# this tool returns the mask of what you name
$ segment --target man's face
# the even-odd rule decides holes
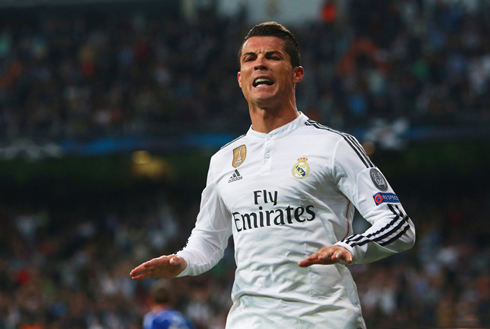
[[[290,62],[290,57],[285,50],[285,42],[277,37],[265,36],[267,37],[258,36],[249,38],[243,45],[240,61],[241,69],[238,73],[238,81],[244,95],[249,104],[255,105],[262,108],[272,107],[290,99],[294,94],[295,84],[302,80],[304,73],[302,67],[293,68]]]

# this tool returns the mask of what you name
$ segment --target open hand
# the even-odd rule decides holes
[[[307,267],[316,264],[321,264],[326,265],[338,263],[345,265],[352,263],[353,257],[350,251],[343,247],[338,245],[328,247],[324,247],[320,249],[316,252],[310,255],[305,259],[299,262],[298,265],[301,267]]]
[[[156,258],[150,260],[140,265],[133,269],[130,273],[132,279],[137,280],[143,279],[151,277],[168,279],[173,278],[180,274],[187,266],[187,262],[182,258],[176,255],[172,255],[168,256],[163,256]]]

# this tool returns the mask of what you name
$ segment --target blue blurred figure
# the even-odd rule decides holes
[[[173,308],[173,300],[170,285],[164,280],[158,280],[153,284],[149,294],[149,303],[152,310],[144,316],[143,325],[143,329],[195,329],[191,322],[182,314]]]

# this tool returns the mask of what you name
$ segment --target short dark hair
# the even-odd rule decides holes
[[[240,58],[242,53],[242,49],[245,42],[250,38],[256,36],[273,36],[285,41],[285,49],[286,53],[290,56],[290,61],[293,68],[301,65],[301,57],[300,52],[299,45],[294,35],[286,28],[282,25],[276,22],[270,21],[272,22],[265,22],[257,25],[252,28],[245,37],[240,47],[238,54],[238,58],[239,66],[241,63]]]
[[[155,303],[160,305],[167,304],[171,303],[173,301],[171,288],[168,282],[165,280],[160,279],[155,282],[154,283],[151,287],[149,292],[149,296]]]

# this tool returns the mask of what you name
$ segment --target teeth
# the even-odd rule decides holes
[[[254,86],[256,86],[260,84],[264,84],[271,85],[274,83],[269,79],[265,78],[257,78],[254,83]]]

